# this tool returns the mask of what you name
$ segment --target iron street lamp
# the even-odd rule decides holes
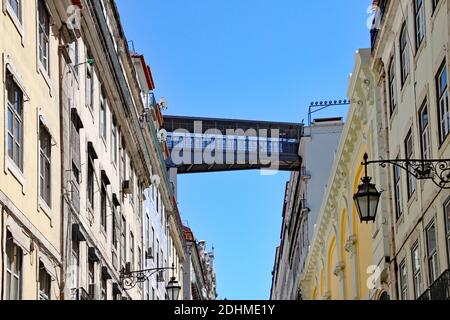
[[[368,223],[375,220],[376,217],[378,204],[382,193],[377,190],[375,184],[371,183],[372,178],[368,176],[367,168],[368,164],[368,156],[369,155],[365,154],[364,159],[365,171],[365,175],[362,179],[362,183],[363,184],[359,185],[357,194],[354,195],[354,199],[356,206],[361,222],[365,222]]]
[[[403,160],[389,160],[369,161],[368,154],[365,153],[363,165],[365,169],[365,175],[362,179],[362,183],[358,188],[358,192],[354,195],[354,199],[361,222],[375,222],[379,201],[382,194],[376,188],[375,184],[371,183],[372,178],[368,176],[368,165],[373,164],[379,164],[382,168],[386,168],[387,165],[392,165],[406,171],[418,180],[431,180],[441,189],[450,189],[450,159],[434,160],[415,160],[411,159]]]
[[[174,301],[178,300],[180,291],[181,291],[181,287],[175,277],[172,277],[166,288],[166,289],[169,299]]]
[[[175,267],[174,263],[172,267],[162,268],[156,268],[148,269],[137,271],[130,271],[130,264],[127,264],[127,267],[121,270],[120,275],[121,285],[123,290],[127,291],[133,289],[138,283],[142,283],[146,281],[153,275],[160,272],[168,270],[172,270],[174,273]],[[173,300],[178,300],[178,298],[181,288],[178,284],[175,277],[172,277],[166,288],[169,298]]]

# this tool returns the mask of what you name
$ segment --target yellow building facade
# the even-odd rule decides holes
[[[379,158],[382,148],[373,147],[383,145],[383,135],[378,132],[383,123],[377,116],[377,98],[372,88],[376,82],[370,70],[371,52],[367,48],[357,51],[354,71],[351,76],[348,94],[352,101],[347,120],[331,174],[309,252],[304,273],[299,285],[304,299],[321,300],[363,300],[381,297],[389,285],[389,270],[385,257],[389,250],[387,209],[381,204],[375,225],[361,224],[353,199],[364,174],[363,166],[361,164],[364,154],[368,153],[371,158]],[[375,167],[371,169],[370,175],[376,178],[377,183],[385,180],[380,171]],[[383,194],[383,199],[386,203],[387,194]]]
[[[59,287],[61,259],[61,188],[61,156],[59,105],[58,40],[52,24],[51,8],[43,1],[3,1],[1,5],[0,20],[0,65],[1,83],[0,98],[2,109],[0,113],[0,129],[2,138],[0,142],[0,206],[1,222],[0,229],[1,241],[0,272],[3,276],[2,299],[57,299],[60,295]]]

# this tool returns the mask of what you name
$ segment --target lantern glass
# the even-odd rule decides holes
[[[181,288],[175,278],[172,278],[168,284],[166,288],[169,299],[174,300],[174,301],[179,299],[179,295],[181,290]]]
[[[376,217],[379,202],[381,194],[376,188],[374,184],[370,183],[371,179],[372,178],[366,177],[362,179],[362,184],[358,188],[358,193],[354,195],[354,199],[357,210],[360,217],[361,222],[374,222]]]

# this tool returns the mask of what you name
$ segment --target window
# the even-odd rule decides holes
[[[73,275],[71,278],[71,288],[74,289],[78,290],[79,286],[79,273],[80,269],[79,248],[79,242],[77,241],[72,241],[72,249],[71,264],[73,271]]]
[[[134,249],[135,244],[134,240],[134,236],[132,232],[130,232],[130,260],[132,268],[133,269],[135,269],[135,247]]]
[[[445,62],[441,68],[436,77],[436,81],[438,102],[438,108],[440,132],[440,143],[442,144],[450,133],[450,117],[448,99],[448,93],[447,74]]]
[[[101,226],[104,232],[106,232],[107,208],[107,192],[105,183],[102,180],[101,187],[101,213],[100,211],[101,217]]]
[[[111,131],[111,158],[113,163],[116,164],[117,164],[118,156],[117,151],[118,145],[117,141],[118,135],[116,121],[114,117],[113,116]]]
[[[22,23],[22,0],[8,0],[8,2],[13,12],[17,18],[20,23]]]
[[[42,300],[50,300],[51,298],[51,278],[47,271],[41,261],[39,264],[39,299]]]
[[[112,245],[116,250],[118,245],[117,228],[117,222],[116,211],[117,210],[113,209],[112,218]]]
[[[414,0],[415,23],[416,43],[416,49],[419,49],[424,39],[425,35],[425,22],[424,5],[423,0]]]
[[[410,129],[405,140],[405,149],[406,159],[413,159],[414,157],[414,150],[412,130]],[[407,183],[408,195],[408,199],[411,199],[412,195],[415,193],[416,189],[416,180],[414,176],[408,172],[407,175]],[[407,168],[411,165],[407,164]]]
[[[74,40],[70,45],[70,55],[71,61],[75,71],[75,73],[77,76],[79,72],[79,68],[78,68],[80,64],[79,59],[79,47],[78,40]]]
[[[108,296],[107,298],[107,281],[106,277],[102,276],[101,287],[101,300],[107,300]]]
[[[124,264],[126,260],[126,221],[124,217],[122,217],[121,228],[121,238],[120,242],[121,250],[121,258],[122,264]]]
[[[95,279],[95,261],[91,260],[93,259],[88,259],[88,277],[89,293],[91,297],[94,297]]]
[[[38,41],[39,47],[39,59],[42,66],[47,73],[49,73],[49,50],[50,20],[50,16],[46,6],[44,0],[39,0],[38,7],[38,11],[39,37]]]
[[[436,235],[435,224],[434,222],[429,225],[426,231],[427,245],[427,254],[429,270],[430,285],[434,283],[438,276],[439,272],[437,246]]]
[[[151,245],[150,242],[150,219],[148,215],[146,215],[145,220],[145,248],[149,249]]]
[[[11,233],[7,232],[6,247],[6,267],[5,300],[21,300],[22,296],[22,264],[23,256],[22,249],[17,246],[14,242]]]
[[[390,65],[388,78],[389,76],[389,87],[390,103],[391,115],[395,109],[397,105],[397,91],[395,73],[395,63],[394,59],[392,59]]]
[[[410,70],[409,59],[408,37],[407,30],[407,26],[405,22],[400,33],[400,37],[401,69],[401,79],[402,87],[409,75]]]
[[[134,203],[134,185],[134,173],[133,166],[130,160],[130,174],[129,172],[130,179],[129,177],[130,183],[130,187],[132,191],[131,195],[130,196],[130,201],[133,205]]]
[[[106,113],[106,99],[103,90],[102,91],[100,99],[100,121],[99,119],[100,125],[100,136],[106,141],[107,130],[106,121],[107,118]]]
[[[402,209],[402,204],[401,183],[401,169],[395,165],[394,170],[394,182],[395,204],[397,219],[401,217],[403,208]]]
[[[151,239],[152,243],[151,244],[153,252],[153,260],[155,259],[154,255],[155,249],[155,232],[153,226],[151,229]]]
[[[89,154],[88,153],[87,173],[87,189],[88,207],[92,210],[94,210],[94,178],[95,173],[94,166],[94,160],[93,160],[91,155]]]
[[[93,95],[94,91],[93,72],[93,67],[89,64],[87,62],[86,67],[86,89],[85,87],[86,92],[85,96],[86,100],[86,106],[90,107],[92,110],[93,106]],[[92,55],[91,55],[89,50],[87,50],[87,60],[88,60],[92,59]]]
[[[412,259],[414,290],[414,295],[415,299],[417,299],[421,296],[422,292],[421,285],[421,265],[419,248],[419,244],[417,242],[413,247],[411,251],[412,255]]]
[[[447,245],[447,249],[449,250],[448,254],[450,255],[450,200],[448,200],[444,207],[445,216],[446,226]],[[450,265],[450,260],[449,262]],[[450,259],[450,257],[448,258]]]
[[[408,300],[408,283],[407,270],[406,263],[404,260],[400,265],[400,279],[401,299],[404,300]]]
[[[39,186],[40,196],[43,201],[51,208],[51,149],[52,147],[51,136],[46,127],[41,123],[39,131],[40,163],[40,173]]]
[[[425,101],[422,106],[420,112],[420,123],[421,137],[421,141],[422,155],[423,159],[430,159],[431,157],[430,131],[429,122],[429,116],[428,112],[427,101]]]
[[[24,105],[23,93],[17,84],[13,81],[13,77],[11,73],[7,72],[6,75],[7,101],[7,142],[8,156],[22,172],[23,169],[23,103]]]

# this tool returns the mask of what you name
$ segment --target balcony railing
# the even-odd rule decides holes
[[[447,270],[430,286],[418,300],[426,301],[427,300],[450,300],[450,270]]]

